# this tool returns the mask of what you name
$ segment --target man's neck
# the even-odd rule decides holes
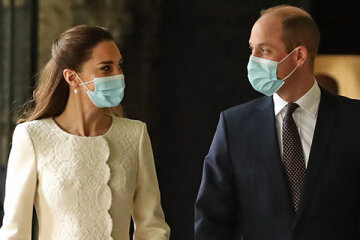
[[[291,102],[295,102],[303,96],[311,89],[314,84],[315,79],[314,79],[313,75],[309,74],[301,78],[293,79],[288,79],[282,87],[277,93],[283,100],[290,103]]]

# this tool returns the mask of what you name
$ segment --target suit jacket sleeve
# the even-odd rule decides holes
[[[13,137],[12,147],[9,158],[7,172],[5,192],[4,209],[5,214],[3,221],[3,225],[0,231],[0,240],[31,240],[32,219],[34,199],[36,187],[37,177],[35,158],[35,153],[31,138],[22,123],[16,127]]]
[[[152,150],[150,141],[145,124],[143,126],[139,147],[139,167],[137,181],[137,185],[134,200],[133,213],[133,217],[135,225],[135,229],[134,234],[135,240],[168,240],[170,235],[170,229],[165,220],[163,211],[161,207],[160,199],[160,195],[156,173]]]
[[[235,238],[235,232],[239,232],[239,223],[236,223],[236,216],[237,212],[235,204],[236,202],[236,197],[232,165],[228,148],[226,129],[226,122],[223,112],[220,116],[220,120],[208,154],[205,159],[204,163],[202,180],[195,207],[195,240],[230,240]]]

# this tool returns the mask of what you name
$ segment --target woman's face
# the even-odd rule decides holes
[[[122,67],[122,57],[119,50],[114,41],[103,41],[96,45],[92,51],[91,58],[83,64],[81,72],[78,73],[79,76],[84,83],[91,81],[95,78],[123,74]],[[94,83],[90,83],[86,85],[89,89],[89,90],[94,91]]]

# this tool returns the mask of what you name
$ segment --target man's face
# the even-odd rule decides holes
[[[281,39],[282,25],[281,19],[275,16],[269,14],[261,17],[254,25],[252,29],[249,44],[252,51],[252,55],[256,57],[262,58],[275,61],[279,61],[287,56],[286,50],[286,46]],[[277,75],[280,80],[289,74],[289,73],[296,65],[293,58],[290,55],[289,58],[285,59],[278,67]]]

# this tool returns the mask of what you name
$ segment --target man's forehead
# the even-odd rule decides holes
[[[266,27],[270,29],[281,28],[282,26],[282,19],[276,15],[272,14],[268,14],[259,18],[255,23],[253,27],[257,26],[262,27]]]
[[[258,19],[258,20],[254,25],[251,32],[250,40],[255,37],[256,38],[264,38],[264,39],[277,37],[276,38],[280,37],[282,29],[282,23],[280,19],[276,17],[272,16],[265,16]]]

